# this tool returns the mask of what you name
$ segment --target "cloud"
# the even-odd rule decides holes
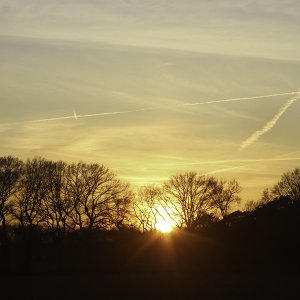
[[[159,110],[169,108],[189,106],[205,105],[218,103],[239,101],[254,100],[274,97],[288,95],[292,95],[297,94],[293,99],[289,100],[285,107],[283,107],[280,111],[266,126],[270,127],[272,123],[272,127],[275,125],[273,119],[277,122],[277,121],[287,108],[299,98],[299,92],[288,92],[286,93],[281,93],[265,95],[246,97],[234,98],[215,100],[202,102],[186,103],[174,105],[168,107],[164,106],[151,107],[132,110],[107,112],[103,113],[85,114],[80,115],[73,111],[73,115],[62,117],[58,117],[39,119],[25,121],[8,123],[4,123],[0,124],[0,126],[4,127],[24,124],[31,123],[35,123],[57,121],[75,119],[77,120],[81,118],[99,117],[111,115],[115,115],[137,113],[147,111]]]
[[[233,98],[217,100],[208,101],[204,102],[200,102],[188,103],[183,104],[183,106],[192,106],[208,104],[220,103],[227,102],[241,101],[248,100],[253,100],[267,98],[275,97],[280,96],[291,95],[298,94],[298,92],[290,92],[286,93],[282,93],[265,95],[264,95],[248,97],[234,98]]]
[[[85,118],[96,117],[111,115],[127,114],[144,111],[153,110],[153,108],[144,108],[142,109],[131,110],[125,111],[118,111],[102,113],[89,114],[79,115],[74,111],[76,110],[73,111],[73,115],[62,117],[57,117],[40,119],[24,121],[0,124],[0,126],[4,126],[5,127],[9,126],[26,124],[31,123],[39,123],[44,122],[59,121],[73,119],[77,120],[81,118]]]
[[[282,157],[266,158],[240,159],[234,159],[214,160],[206,160],[200,161],[188,162],[176,163],[176,165],[188,166],[197,165],[221,165],[226,164],[245,163],[250,163],[269,162],[277,162],[292,161],[296,161],[300,160],[300,157],[292,156],[290,157]],[[240,167],[242,166],[237,166]]]
[[[6,35],[39,37],[60,40],[100,41],[109,43],[181,49],[206,52],[238,53],[269,57],[274,56],[287,59],[295,58],[299,60],[299,42],[297,38],[299,30],[298,13],[300,5],[298,1],[281,1],[277,0],[261,1],[248,0],[232,1],[227,0],[203,1],[178,1],[123,1],[119,0],[109,1],[100,0],[94,1],[90,0],[84,1],[75,0],[69,1],[10,0],[6,1],[0,0],[0,34]]]
[[[300,90],[299,90],[294,97],[287,101],[287,102],[278,112],[270,121],[266,123],[262,129],[256,131],[240,145],[240,150],[242,150],[248,147],[254,143],[263,135],[269,131],[275,126],[278,121],[290,106],[300,98]]]

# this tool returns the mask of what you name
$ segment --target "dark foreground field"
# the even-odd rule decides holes
[[[300,226],[299,209],[299,202],[283,206],[279,201],[256,210],[254,213],[234,213],[225,220],[194,231],[180,231],[167,235],[156,233],[141,233],[134,231],[114,231],[75,232],[60,240],[53,240],[42,232],[15,234],[14,238],[5,247],[1,247],[1,290],[0,299],[300,299],[300,253],[299,230]]]
[[[96,273],[64,275],[37,275],[9,277],[4,281],[5,287],[0,290],[5,290],[6,296],[2,294],[1,299],[299,299],[300,295],[300,277],[292,274],[282,274],[283,278],[279,275],[265,274],[216,274],[212,275],[189,273],[181,274],[178,277],[171,273],[160,273],[110,274],[103,275]]]
[[[91,236],[77,237],[58,244],[14,245],[10,251],[10,266],[6,273],[2,273],[1,286],[2,299],[160,299],[300,299],[299,248],[267,239],[256,245],[252,244],[253,240],[244,238],[234,242],[229,235],[224,233],[223,238],[214,240],[198,233],[179,232],[172,235],[127,233],[95,233]]]

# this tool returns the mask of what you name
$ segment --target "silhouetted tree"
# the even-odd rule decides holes
[[[27,161],[24,165],[23,173],[19,181],[19,189],[17,194],[12,202],[11,212],[14,217],[18,220],[23,228],[27,228],[30,230],[44,221],[44,217],[42,212],[43,202],[49,193],[49,188],[50,184],[49,179],[49,175],[51,171],[51,162],[48,161],[42,158],[36,158]]]
[[[193,172],[187,172],[189,173],[178,174],[173,176],[164,184],[163,189],[164,193],[163,198],[163,205],[171,218],[181,227],[182,225],[190,229],[194,228],[201,216],[210,212],[213,207],[212,196],[214,191],[215,183],[213,178],[199,175]]]
[[[259,207],[260,203],[257,201],[252,200],[248,200],[245,204],[244,207],[244,211],[249,211],[249,212],[253,211],[257,208]]]
[[[283,174],[280,181],[271,189],[272,196],[277,197],[289,196],[292,200],[300,200],[300,168],[296,168],[292,171],[289,171]]]
[[[243,212],[239,210],[237,210],[227,215],[223,218],[221,222],[225,225],[225,226],[230,227],[236,224],[237,224],[247,216],[248,212]],[[248,226],[251,227],[251,225]]]
[[[260,207],[265,205],[272,201],[276,198],[274,194],[269,190],[271,189],[266,188],[263,192],[261,198],[257,201],[253,200],[249,200],[245,203],[244,208],[245,211],[249,211],[250,212],[255,210]]]
[[[43,221],[42,225],[50,230],[54,234],[58,237],[63,238],[67,230],[74,229],[74,226],[71,221],[70,216],[74,208],[70,199],[66,196],[67,186],[66,174],[67,170],[67,164],[61,161],[57,162],[51,162],[49,168],[48,178],[49,190],[43,202],[42,201],[41,213]]]
[[[110,208],[110,213],[111,225],[114,225],[118,230],[122,230],[127,228],[131,226],[132,221],[131,219],[132,217],[130,209],[133,199],[133,194],[128,184],[123,183],[119,182],[120,184],[120,191],[119,195],[115,198],[114,203]]]
[[[161,189],[155,186],[145,186],[140,189],[133,205],[134,217],[137,222],[136,226],[140,230],[144,232],[146,231],[150,231],[154,230],[156,225],[157,221],[158,212],[157,207],[159,204],[159,199],[161,196]]]
[[[272,192],[267,188],[263,191],[262,196],[259,202],[258,203],[259,205],[263,205],[268,203],[274,200],[274,195],[272,195]]]
[[[96,164],[86,164],[82,162],[68,166],[66,176],[67,183],[66,194],[68,201],[71,201],[73,208],[70,212],[69,216],[75,225],[82,229],[105,228],[112,227],[115,223],[117,218],[119,223],[123,219],[118,215],[121,211],[125,212],[124,208],[128,205],[130,199],[129,194],[129,186],[116,178],[116,175],[107,168],[102,165]]]
[[[236,180],[232,180],[228,182],[224,180],[223,179],[219,180],[216,179],[214,183],[214,187],[212,195],[212,199],[213,205],[221,215],[223,219],[229,212],[233,203],[240,203],[241,198],[238,195],[242,189]]]
[[[204,213],[200,215],[199,215],[195,223],[194,227],[197,228],[204,228],[208,227],[215,222],[217,222],[219,220],[215,215],[214,213]]]
[[[19,187],[17,183],[19,178],[21,175],[22,163],[19,159],[14,157],[9,156],[7,157],[0,157],[0,220],[2,227],[2,242],[6,242],[7,238],[7,218],[9,211],[10,206],[10,202],[17,192]]]

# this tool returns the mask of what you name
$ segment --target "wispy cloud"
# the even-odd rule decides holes
[[[182,165],[186,166],[191,165],[216,165],[234,163],[251,163],[268,162],[272,162],[291,161],[296,161],[300,160],[300,157],[276,157],[272,158],[246,159],[235,159],[215,160],[205,160],[201,161],[189,162],[176,163],[176,165]]]
[[[275,97],[280,96],[291,95],[298,94],[298,92],[290,92],[286,93],[282,93],[265,95],[264,95],[248,97],[232,98],[217,100],[208,101],[204,102],[198,102],[188,103],[182,104],[185,106],[194,106],[199,105],[210,104],[226,102],[243,101],[247,100],[251,100],[267,98]]]
[[[39,119],[24,121],[17,122],[5,123],[0,124],[0,125],[5,126],[19,125],[33,123],[47,122],[64,120],[73,119],[77,120],[81,118],[98,117],[110,115],[128,114],[132,113],[144,111],[152,110],[155,108],[144,108],[140,109],[123,111],[118,111],[102,113],[89,114],[79,115],[74,111],[72,116],[59,117],[40,119]]]
[[[143,45],[199,51],[263,55],[268,57],[272,55],[282,58],[291,58],[291,54],[299,60],[298,21],[299,1],[288,1],[272,0],[264,1],[240,0],[238,5],[232,0],[198,1],[183,1],[179,0],[165,1],[131,1],[116,0],[112,1],[98,0],[77,0],[67,1],[53,0],[49,1],[29,0],[0,0],[0,35],[25,36],[86,41],[96,41],[132,45]],[[277,51],[269,51],[275,48]]]
[[[107,112],[103,113],[87,114],[80,115],[73,111],[73,115],[62,117],[58,117],[39,119],[23,121],[7,123],[0,124],[0,126],[7,126],[20,125],[30,123],[35,123],[57,121],[73,119],[77,120],[81,118],[99,117],[113,115],[128,114],[141,112],[145,111],[149,111],[167,109],[167,106],[158,106],[156,107],[149,107],[132,110],[120,111]],[[174,107],[181,107],[192,106],[205,105],[219,103],[231,102],[240,101],[255,100],[276,97],[280,96],[293,95],[297,95],[287,103],[287,107],[282,108],[283,112],[280,111],[276,116],[279,115],[278,120],[280,117],[289,106],[299,98],[299,92],[285,92],[287,93],[282,93],[263,95],[247,97],[233,98],[206,101],[202,102],[184,103],[178,104]],[[173,109],[174,105],[169,107]],[[278,121],[276,119],[275,123]]]
[[[248,147],[257,141],[260,137],[273,128],[281,117],[292,104],[297,101],[300,97],[300,90],[297,91],[299,92],[296,92],[294,97],[287,101],[287,102],[278,112],[270,121],[266,123],[262,129],[256,131],[241,144],[240,149],[241,150],[242,150]]]
[[[299,151],[295,151],[295,152],[286,153],[272,158],[258,159],[249,159],[231,160],[215,161],[216,164],[220,164],[220,162],[225,163],[233,163],[231,164],[239,163],[243,163],[242,165],[240,164],[236,166],[231,165],[207,172],[205,175],[212,175],[220,173],[225,173],[230,172],[236,170],[244,170],[242,171],[252,170],[253,166],[261,163],[272,162],[283,162],[296,161],[300,161],[300,157],[298,156],[289,156],[293,154],[299,155]]]

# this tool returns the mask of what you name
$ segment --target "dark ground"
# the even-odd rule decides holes
[[[121,232],[110,232],[72,233],[62,241],[54,241],[44,238],[43,233],[34,233],[30,238],[16,235],[7,247],[0,247],[1,260],[0,299],[212,299],[300,299],[300,214],[299,203],[289,203],[277,201],[258,209],[252,213],[234,213],[223,221],[193,232],[182,231],[167,235],[155,233]]]

